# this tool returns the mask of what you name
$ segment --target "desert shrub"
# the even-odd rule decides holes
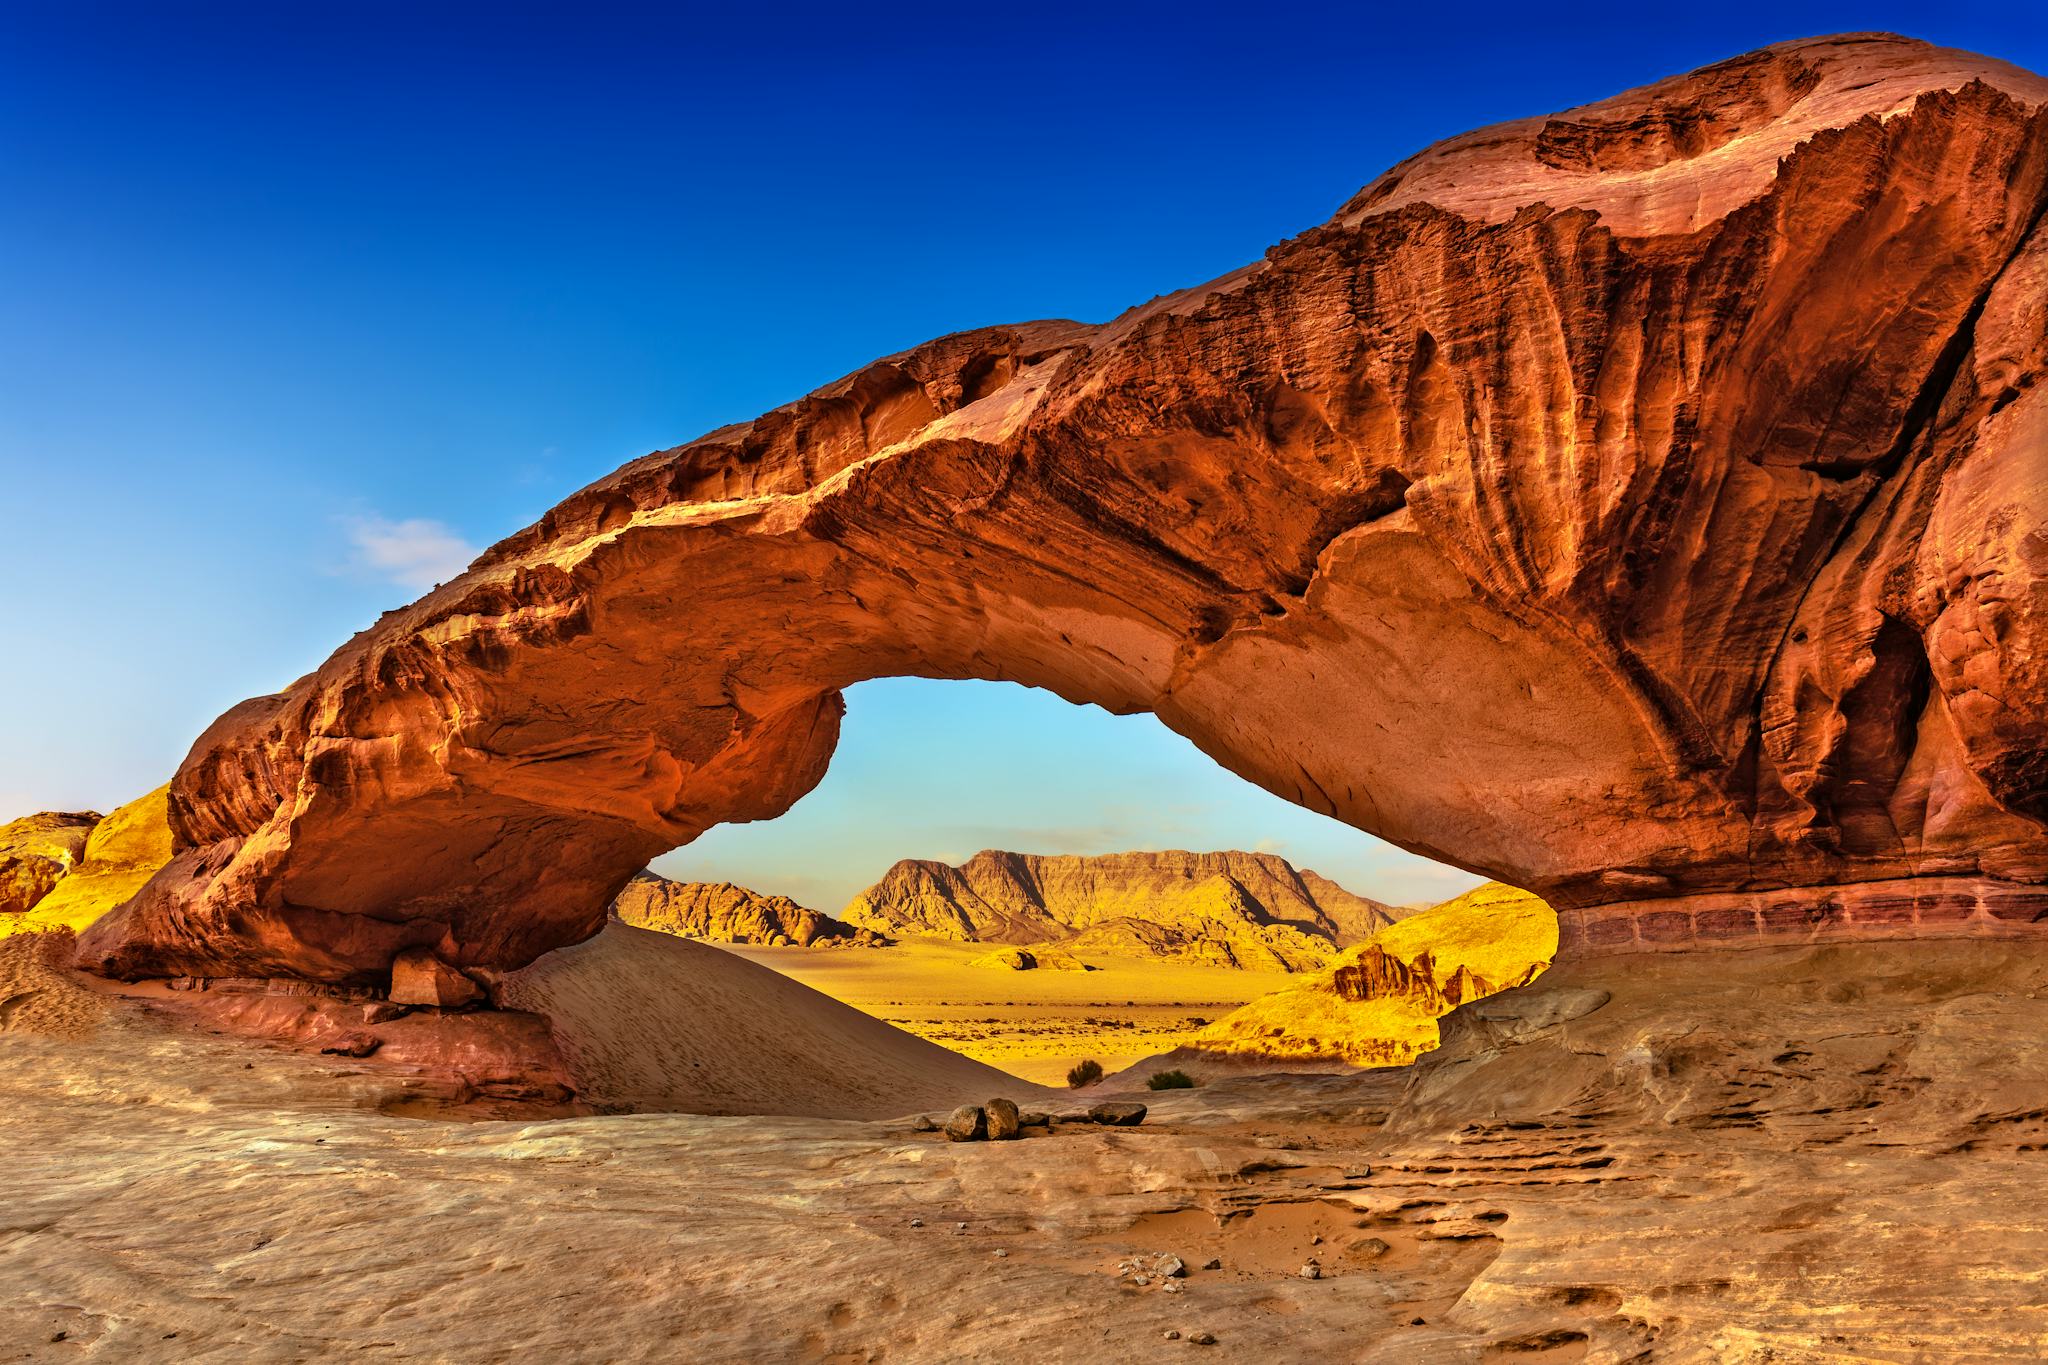
[[[1104,1074],[1101,1064],[1090,1058],[1079,1063],[1068,1071],[1067,1078],[1070,1088],[1082,1088],[1098,1082]]]
[[[1196,1087],[1197,1081],[1182,1070],[1171,1070],[1155,1073],[1147,1079],[1148,1088],[1155,1091]]]

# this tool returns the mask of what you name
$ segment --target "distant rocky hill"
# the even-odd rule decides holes
[[[1136,852],[1084,857],[984,851],[958,867],[928,860],[903,860],[841,912],[845,922],[892,935],[922,935],[1016,946],[1056,944],[1071,954],[1176,958],[1245,969],[1300,971],[1318,969],[1340,951],[1395,922],[1403,911],[1346,890],[1275,855],[1240,852]]]
[[[0,826],[0,935],[58,928],[82,930],[135,893],[171,856],[171,834],[168,822],[167,787],[161,787],[101,817],[96,812],[38,814]]]
[[[1518,889],[1490,883],[1383,930],[1302,983],[1257,999],[1204,1029],[1189,1046],[1138,1067],[1262,1066],[1272,1062],[1331,1062],[1364,1067],[1406,1064],[1439,1044],[1437,1018],[1459,1006],[1532,981],[1548,967],[1557,947],[1557,916],[1542,899]]]
[[[712,942],[768,946],[869,947],[886,945],[887,937],[867,929],[850,926],[779,895],[767,896],[730,883],[677,882],[646,871],[633,879],[614,901],[613,914],[629,925]]]
[[[0,825],[0,915],[24,914],[47,895],[79,861],[92,829],[102,819],[97,812],[43,812]]]

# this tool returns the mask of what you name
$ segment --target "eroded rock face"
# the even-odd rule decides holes
[[[1450,140],[1381,176],[1337,216],[1235,273],[1096,326],[1043,321],[949,336],[883,360],[765,417],[632,462],[489,551],[467,573],[350,641],[312,677],[232,710],[197,742],[170,794],[180,856],[83,941],[83,960],[114,974],[237,973],[374,980],[410,946],[464,965],[513,965],[596,931],[609,901],[648,859],[723,821],[773,817],[818,781],[835,741],[841,687],[877,675],[1012,679],[1120,711],[1150,710],[1238,774],[1405,846],[1537,891],[1563,911],[1886,880],[1965,889],[1977,909],[1939,932],[2013,931],[2047,908],[2048,486],[2046,84],[2001,62],[1867,35],[1784,45],[1569,113]]]
[[[79,932],[130,898],[173,856],[172,836],[167,817],[167,788],[161,787],[119,807],[92,826],[75,865],[24,918],[22,924],[39,929],[66,928]]]
[[[89,836],[101,817],[95,812],[42,812],[0,825],[0,917],[22,916],[44,899],[82,859]]]
[[[764,895],[733,884],[676,882],[646,871],[632,879],[614,902],[613,913],[626,924],[671,934],[727,943],[775,946],[882,946],[889,939],[798,905],[786,896]]]
[[[1343,946],[1360,941],[1394,921],[1399,912],[1267,853],[1147,851],[1090,856],[1045,856],[988,850],[957,867],[928,860],[901,860],[845,909],[845,920],[883,932],[1015,945],[1061,944],[1071,953],[1186,959],[1227,967],[1291,971],[1319,967]]]

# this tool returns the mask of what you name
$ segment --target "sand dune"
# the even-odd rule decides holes
[[[906,1033],[780,974],[709,945],[615,923],[584,944],[560,950],[499,981],[500,1004],[546,1015],[583,1098],[596,1105],[718,1114],[757,1114],[880,1119],[1005,1095],[1021,1100],[1043,1092],[1017,1078]]]

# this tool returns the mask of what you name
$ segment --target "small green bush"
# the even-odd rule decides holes
[[[1067,1080],[1070,1088],[1082,1088],[1093,1084],[1102,1079],[1104,1073],[1101,1064],[1093,1059],[1081,1061],[1067,1072]]]
[[[1148,1088],[1155,1091],[1185,1088],[1194,1088],[1198,1083],[1195,1078],[1180,1070],[1171,1070],[1152,1074],[1147,1081]]]

